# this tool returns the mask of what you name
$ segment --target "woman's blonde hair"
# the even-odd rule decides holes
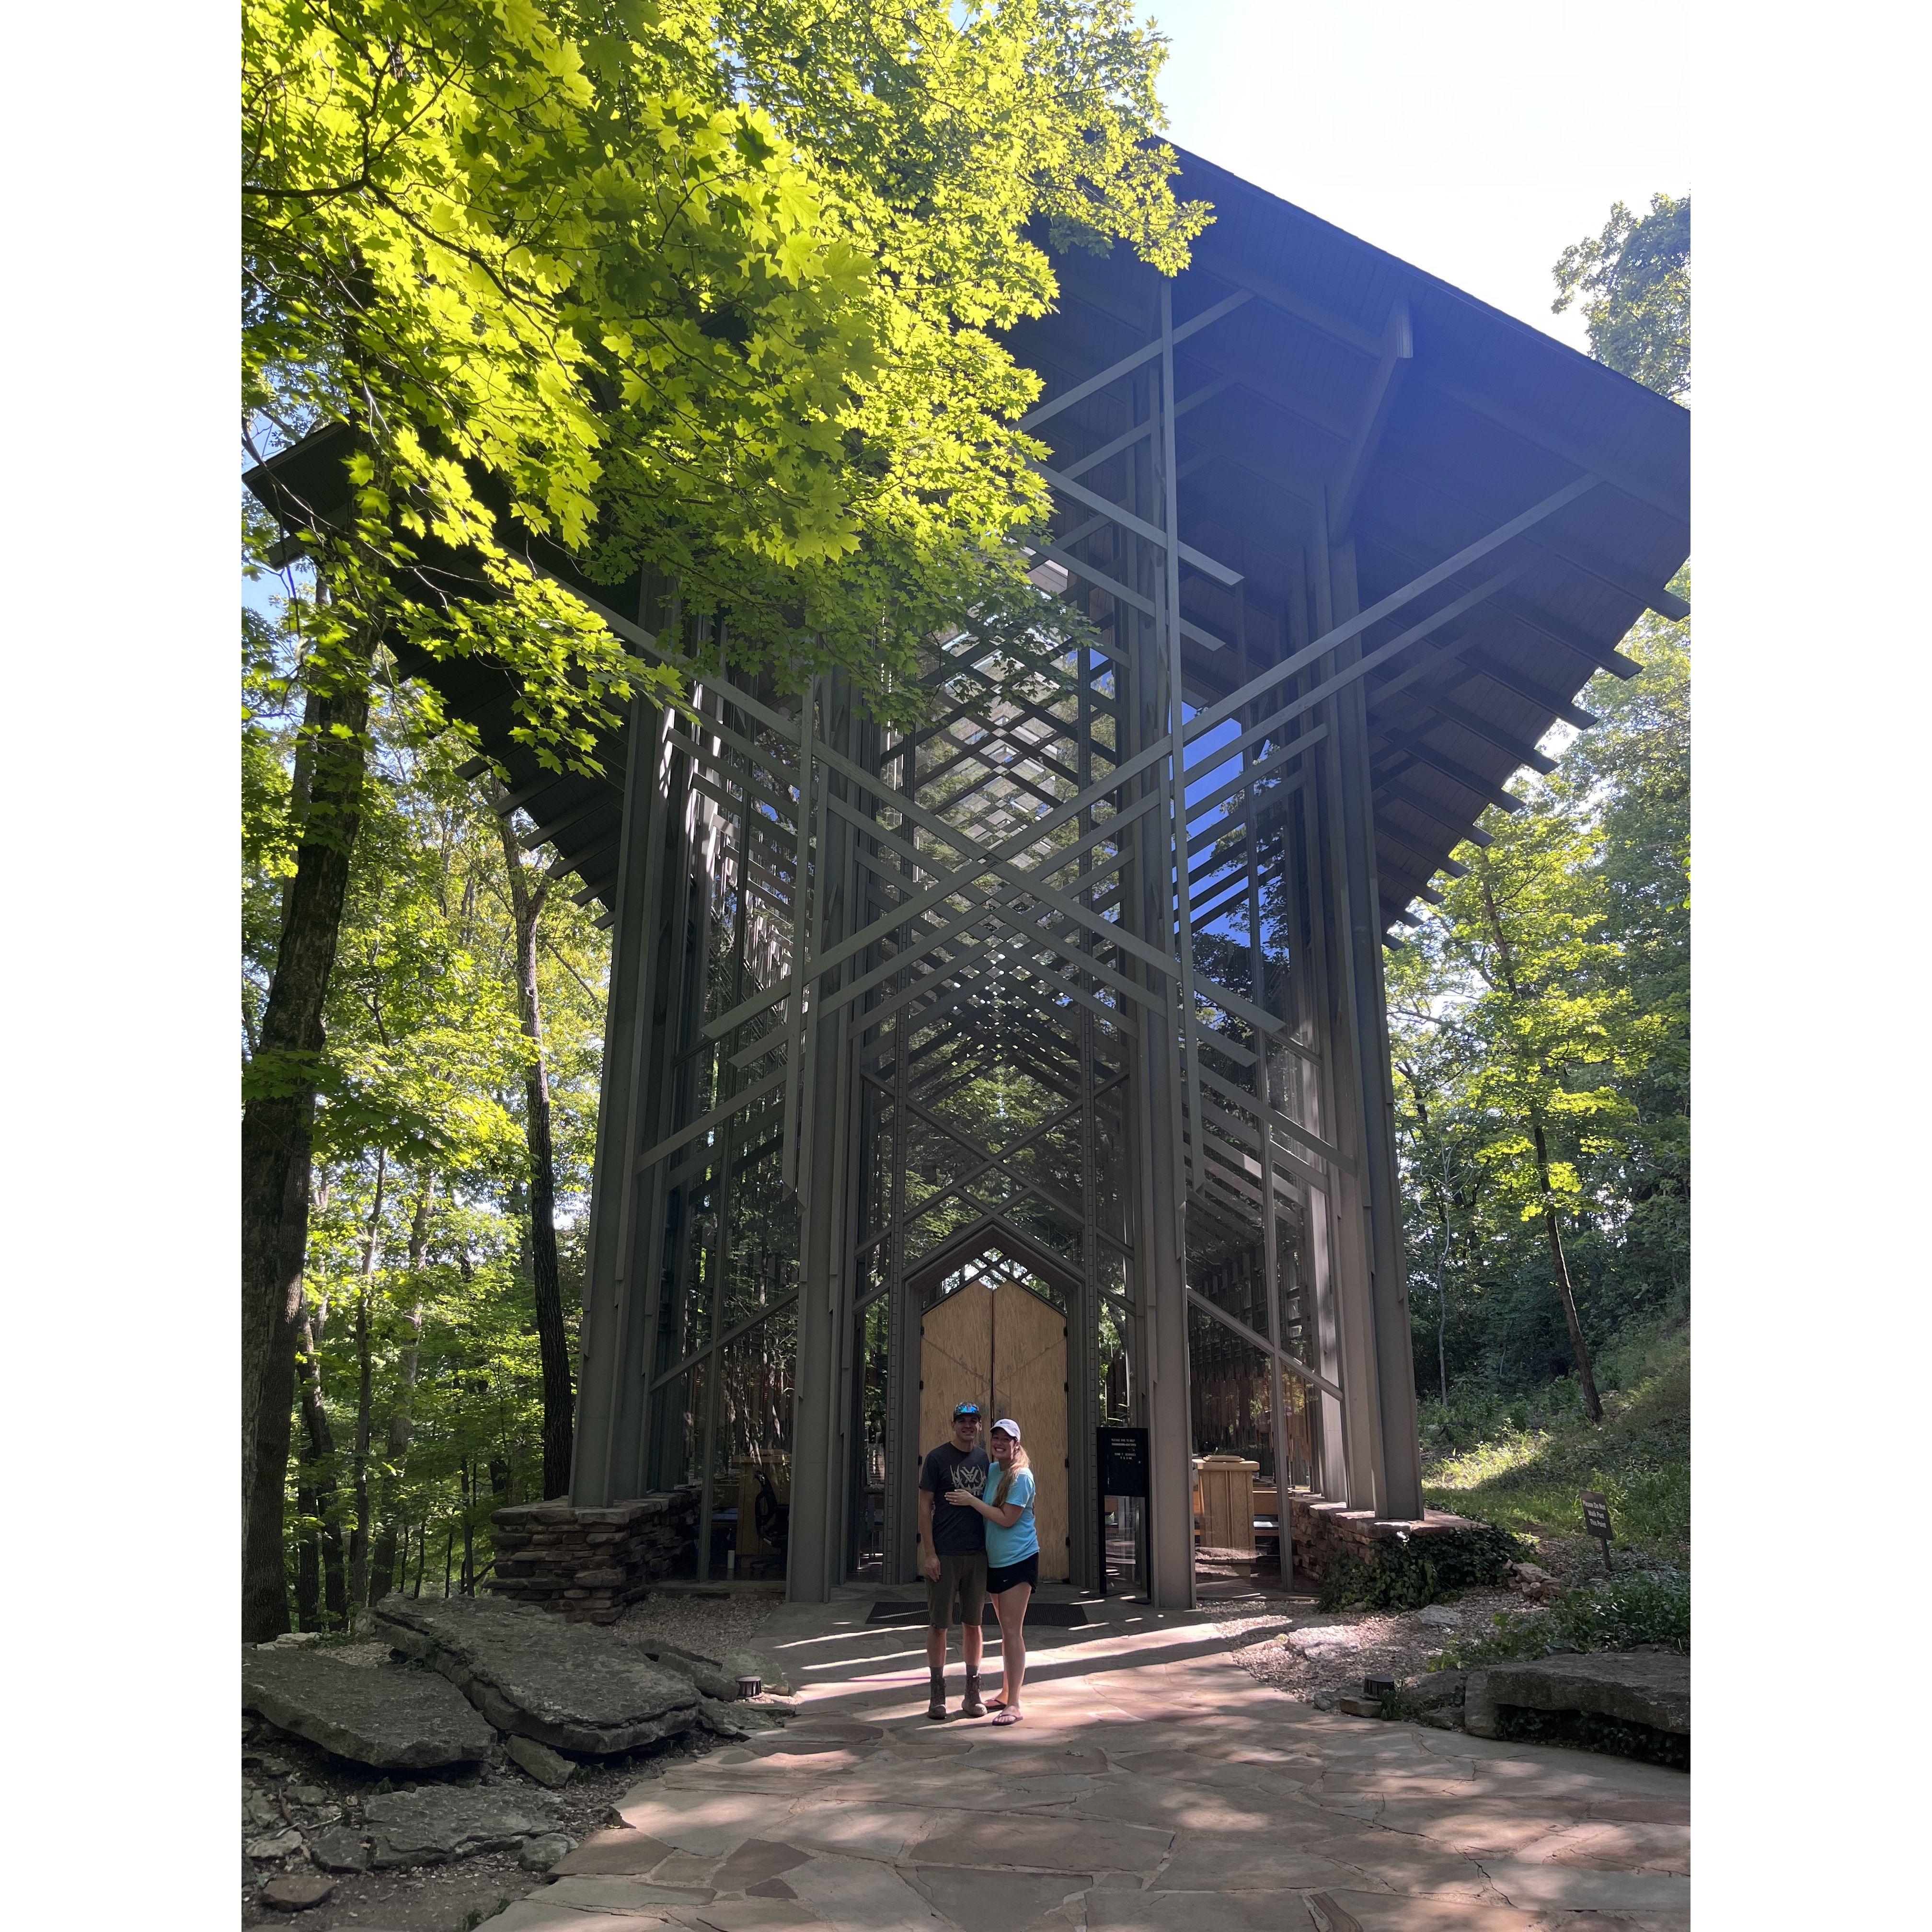
[[[1023,1445],[1016,1442],[1011,1461],[1004,1466],[992,1501],[994,1508],[1004,1506],[1013,1476],[1019,1471],[1030,1468],[1030,1457]]]

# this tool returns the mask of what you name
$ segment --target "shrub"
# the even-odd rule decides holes
[[[1473,1669],[1493,1664],[1535,1658],[1551,1654],[1562,1646],[1553,1611],[1540,1610],[1520,1616],[1497,1615],[1488,1634],[1460,1635],[1451,1640],[1432,1666],[1438,1670]]]
[[[1470,1528],[1422,1538],[1412,1538],[1404,1532],[1379,1547],[1376,1562],[1366,1563],[1350,1553],[1337,1558],[1323,1579],[1318,1604],[1324,1612],[1360,1603],[1371,1609],[1414,1610],[1465,1588],[1502,1582],[1511,1563],[1524,1558],[1526,1547],[1509,1532],[1484,1523]]]
[[[1627,1648],[1647,1642],[1682,1652],[1690,1648],[1690,1594],[1688,1580],[1678,1571],[1661,1567],[1650,1572],[1627,1572],[1605,1579],[1588,1588],[1565,1592],[1555,1606],[1556,1622],[1562,1639],[1581,1652]]]
[[[1681,1652],[1690,1649],[1690,1594],[1688,1579],[1675,1569],[1660,1565],[1649,1570],[1630,1570],[1562,1594],[1550,1608],[1518,1616],[1498,1616],[1487,1634],[1461,1636],[1452,1642],[1438,1660],[1437,1669],[1466,1669],[1570,1652],[1596,1652],[1652,1644]]]

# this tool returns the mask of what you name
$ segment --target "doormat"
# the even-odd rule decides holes
[[[1083,1606],[1077,1604],[1042,1602],[1036,1598],[1029,1602],[1026,1618],[1028,1626],[1061,1628],[1084,1628],[1088,1621]],[[918,1603],[876,1602],[867,1620],[868,1625],[923,1626],[927,1621],[927,1606]],[[982,1621],[986,1627],[998,1628],[998,1618],[991,1601],[986,1605]]]

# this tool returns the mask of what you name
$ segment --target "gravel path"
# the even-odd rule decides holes
[[[1360,1610],[1306,1613],[1286,1636],[1272,1634],[1232,1654],[1234,1660],[1262,1684],[1283,1691],[1318,1708],[1331,1708],[1339,1694],[1358,1690],[1365,1676],[1388,1676],[1400,1683],[1427,1672],[1450,1639],[1487,1630],[1497,1615],[1519,1616],[1528,1608],[1522,1598],[1503,1589],[1467,1592],[1450,1605],[1432,1606],[1426,1611],[1399,1613]],[[1278,1618],[1255,1615],[1232,1617],[1218,1625],[1225,1635],[1237,1636],[1258,1624],[1278,1622]],[[1424,1619],[1452,1612],[1460,1621],[1454,1628]]]
[[[760,1630],[784,1600],[778,1592],[720,1591],[716,1593],[657,1592],[629,1607],[611,1630],[620,1640],[643,1646],[655,1643],[670,1645],[722,1663],[737,1651],[758,1652]]]

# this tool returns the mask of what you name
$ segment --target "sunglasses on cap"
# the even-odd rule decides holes
[[[968,1418],[979,1420],[982,1412],[978,1404],[968,1402],[959,1405],[953,1412],[954,1419]]]

